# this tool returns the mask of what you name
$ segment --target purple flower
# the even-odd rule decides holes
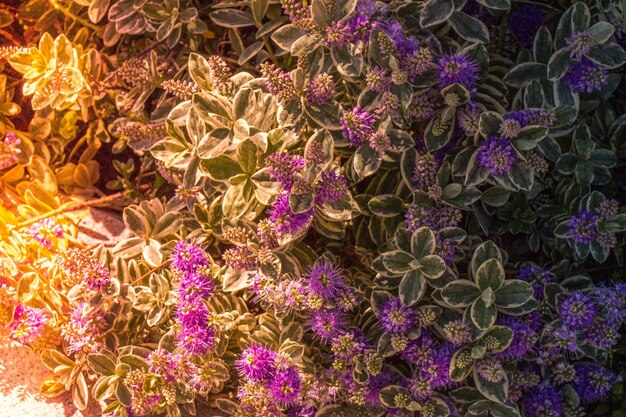
[[[206,299],[212,295],[214,290],[214,284],[212,280],[204,275],[194,272],[187,272],[182,275],[178,289],[178,294],[179,300],[187,300],[198,297]]]
[[[592,34],[588,31],[577,31],[572,33],[572,35],[566,39],[566,45],[567,49],[571,52],[572,57],[580,58],[584,55],[590,52],[591,47],[595,42]]]
[[[452,264],[453,262],[456,251],[456,248],[452,240],[447,238],[442,239],[440,235],[436,235],[436,243],[435,254],[439,256],[448,264]]]
[[[443,332],[447,340],[451,342],[455,346],[460,346],[470,341],[472,337],[472,333],[470,325],[459,318],[458,320],[454,320],[447,323],[443,326]]]
[[[441,56],[439,62],[439,87],[444,88],[453,84],[456,83],[460,84],[469,90],[473,89],[474,85],[479,80],[478,67],[476,62],[472,59],[463,51],[458,52]]]
[[[421,227],[428,227],[436,231],[440,230],[447,227],[456,227],[462,219],[462,213],[460,209],[446,205],[429,208],[425,208],[411,204],[405,216],[407,223],[407,228],[411,233]]]
[[[389,88],[390,82],[387,69],[376,66],[369,70],[365,77],[367,87],[376,92],[381,93]]]
[[[300,213],[294,213],[289,204],[289,195],[284,193],[279,195],[274,202],[268,212],[270,220],[276,225],[276,232],[280,235],[290,235],[297,236],[306,230],[309,226],[312,220],[314,214],[313,209]]]
[[[316,204],[332,203],[342,199],[348,194],[348,186],[347,181],[344,176],[335,169],[322,172],[320,180],[317,182],[317,186],[315,192],[315,200]]]
[[[425,365],[424,370],[434,388],[441,389],[447,389],[455,383],[451,380],[449,375],[450,371],[450,366],[452,358],[455,352],[455,348],[450,343],[442,343],[439,348],[433,352],[431,360]]]
[[[497,359],[504,360],[522,359],[527,355],[532,352],[539,338],[539,334],[535,330],[531,324],[518,317],[506,316],[499,320],[498,324],[508,327],[509,329],[513,331],[513,338],[510,345],[503,351],[498,353],[495,355]]]
[[[176,376],[179,372],[178,368],[180,364],[182,357],[180,354],[173,354],[164,349],[158,349],[151,352],[146,359],[150,372],[160,375],[168,382],[175,380]]]
[[[403,60],[401,65],[403,69],[407,74],[408,78],[413,79],[429,71],[438,68],[434,61],[434,57],[432,51],[425,47],[421,47],[415,49],[412,53],[408,54]]]
[[[268,169],[270,177],[281,183],[286,189],[290,189],[293,185],[296,172],[304,168],[305,163],[303,158],[297,155],[293,155],[283,152],[278,152],[268,155],[265,159],[265,164]]]
[[[379,321],[384,332],[393,335],[402,334],[406,334],[415,327],[416,321],[415,314],[412,308],[403,305],[399,298],[392,298],[386,302],[380,307],[379,316]]]
[[[320,296],[326,300],[333,300],[345,287],[345,278],[342,274],[341,269],[332,264],[328,259],[323,257],[324,258],[318,258],[308,272],[307,279],[311,292],[315,295]]]
[[[591,325],[596,318],[597,318],[598,308],[591,298],[587,295],[580,292],[576,292],[557,304],[560,317],[564,324],[575,330],[580,330]]]
[[[538,300],[543,300],[544,296],[544,292],[543,289],[546,284],[554,281],[554,277],[548,270],[532,265],[528,265],[521,268],[518,275],[518,279],[528,282],[534,290],[534,297]]]
[[[548,326],[546,329],[546,333],[549,335],[556,345],[556,347],[567,350],[571,352],[576,352],[579,348],[577,337],[578,337],[578,332],[564,325],[560,325],[562,326],[554,327]]]
[[[307,105],[317,104],[321,104],[329,100],[332,96],[335,84],[332,75],[325,72],[318,75],[309,82],[306,93]]]
[[[420,156],[414,169],[411,179],[415,185],[414,190],[428,191],[428,189],[436,183],[436,176],[441,164],[440,159],[435,157],[432,153],[427,153]]]
[[[559,417],[562,415],[563,407],[563,398],[559,389],[551,385],[543,384],[533,388],[527,393],[523,397],[524,415],[527,417]]]
[[[273,399],[283,406],[289,406],[294,404],[297,400],[300,394],[300,384],[301,386],[300,376],[295,367],[288,367],[277,371],[269,387],[269,390],[273,397]]]
[[[33,224],[28,230],[28,234],[43,248],[52,249],[56,240],[63,237],[63,230],[61,226],[57,224],[55,220],[50,218],[46,218]]]
[[[595,322],[588,330],[585,335],[590,345],[599,349],[610,349],[616,345],[620,338],[619,328],[604,322]]]
[[[426,329],[422,329],[420,336],[417,338],[409,341],[407,348],[401,352],[401,357],[406,361],[415,364],[416,366],[423,367],[432,362],[436,351],[440,349],[439,343],[436,340],[432,333]]]
[[[614,217],[618,215],[620,209],[618,200],[613,199],[606,199],[600,203],[596,210],[597,215],[601,219],[609,219]]]
[[[330,341],[344,332],[347,322],[344,313],[339,310],[323,308],[318,310],[313,311],[309,320],[309,324],[311,329],[318,337],[324,341]]]
[[[544,109],[531,108],[509,113],[504,116],[504,120],[515,120],[519,123],[521,128],[528,126],[540,126],[549,128],[553,126],[556,121],[556,115],[554,111]]]
[[[511,143],[505,138],[497,136],[492,136],[482,142],[477,151],[477,159],[480,166],[494,176],[500,176],[508,174],[517,159],[517,155]]]
[[[589,244],[597,238],[596,222],[597,218],[592,212],[584,210],[580,210],[577,215],[571,218],[568,223],[570,235],[576,243]]]
[[[183,241],[178,241],[174,248],[174,251],[170,259],[172,264],[173,268],[180,272],[195,272],[200,267],[207,267],[209,264],[206,254],[199,246]]]
[[[23,344],[28,344],[33,342],[41,333],[49,318],[46,310],[26,306],[21,303],[18,303],[13,313],[13,318],[9,326],[12,338]]]
[[[340,48],[345,46],[349,44],[352,40],[350,29],[347,22],[343,21],[333,21],[326,29],[326,46],[331,47],[335,47]]]
[[[414,397],[421,401],[425,401],[429,399],[433,394],[434,390],[432,384],[425,374],[421,373],[417,373],[410,379],[409,384],[409,390]]]
[[[209,317],[209,310],[200,297],[190,297],[181,301],[176,310],[176,320],[184,327],[192,327],[203,326],[207,324]]]
[[[342,133],[344,137],[350,140],[350,146],[357,147],[369,137],[374,131],[373,126],[376,121],[376,116],[359,107],[356,107],[349,111],[345,111],[343,116],[340,121],[342,129]]]
[[[595,91],[600,91],[604,86],[608,85],[608,72],[603,68],[589,59],[583,58],[581,61],[571,65],[563,78],[563,82],[575,92],[580,94],[585,93],[591,93]]]
[[[242,376],[256,382],[269,380],[276,373],[276,367],[277,353],[261,345],[256,344],[252,344],[243,351],[239,359],[235,361],[235,365],[238,369]]]
[[[396,379],[393,373],[387,369],[383,369],[381,372],[376,375],[369,378],[368,384],[367,389],[368,387],[367,393],[365,397],[365,402],[368,406],[373,407],[379,407],[382,405],[380,401],[380,391],[387,386],[392,385]]]
[[[579,396],[581,403],[586,404],[606,399],[614,385],[622,379],[620,375],[615,373],[610,370],[605,368],[600,365],[591,363],[580,363],[575,365],[576,372],[576,376],[572,385]]]
[[[369,137],[369,141],[370,147],[374,150],[381,155],[385,153],[391,146],[391,140],[385,131],[379,130]]]
[[[508,17],[507,20],[509,27],[520,44],[525,48],[532,48],[534,38],[539,28],[545,24],[545,20],[543,14],[542,9],[536,5],[524,3],[518,3],[519,6],[517,10],[511,12]]]
[[[437,108],[441,107],[443,100],[440,94],[436,94],[429,90],[425,94],[414,95],[407,111],[410,116],[414,118],[418,122],[423,122],[431,120],[435,116]]]
[[[466,135],[471,136],[475,134],[478,130],[480,119],[481,112],[476,106],[472,104],[468,104],[462,108],[457,112],[457,120],[459,125],[463,131]]]
[[[108,327],[102,310],[94,310],[86,303],[82,302],[72,309],[69,320],[62,329],[62,334],[69,347],[69,351],[76,353],[81,352],[88,353],[97,352],[100,348],[104,346],[104,330]]]
[[[261,72],[269,92],[277,97],[279,101],[288,101],[297,98],[298,95],[296,91],[290,74],[282,70],[273,64],[267,62],[262,64],[261,65]]]

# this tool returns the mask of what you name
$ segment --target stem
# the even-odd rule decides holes
[[[130,285],[133,285],[141,281],[150,275],[155,272],[159,269],[164,266],[169,262],[167,261],[163,261],[162,263],[148,271],[147,273],[141,276],[135,280],[130,283]]]
[[[51,5],[57,10],[64,14],[66,16],[74,20],[84,26],[89,28],[95,32],[98,28],[94,24],[77,15],[72,12],[67,8],[59,4],[57,0],[48,0]]]
[[[60,208],[24,221],[19,223],[15,227],[15,231],[31,225],[46,218],[53,217],[69,212],[81,210],[87,208],[112,202],[120,198],[124,197],[125,192],[120,192],[103,197],[97,199],[91,200]],[[138,187],[146,189],[148,185]]]
[[[267,38],[268,37],[264,35],[262,38],[264,44],[272,60],[275,65],[278,65],[278,63],[273,51],[272,47]]]

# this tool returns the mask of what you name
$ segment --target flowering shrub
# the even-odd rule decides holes
[[[1,47],[0,108],[2,206],[0,210],[0,320],[9,336],[39,353],[50,374],[40,388],[47,397],[70,391],[79,410],[96,401],[106,416],[192,415],[207,408],[238,417],[424,416],[563,417],[623,414],[625,284],[624,280],[626,120],[622,86],[626,61],[623,5],[616,0],[533,3],[507,0],[448,0],[406,1],[343,0],[222,2],[107,0],[33,0],[0,9],[0,35],[15,45]],[[131,237],[89,248],[77,238],[77,224],[88,207],[119,202]]]

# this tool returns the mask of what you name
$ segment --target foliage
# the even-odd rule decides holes
[[[621,271],[624,262],[626,123],[623,83],[626,60],[623,4],[616,0],[531,2],[510,0],[424,1],[320,0],[198,2],[190,0],[30,0],[0,8],[0,36],[8,42],[0,48],[0,183],[3,191],[0,212],[0,320],[11,337],[37,351],[51,374],[40,387],[46,397],[69,391],[79,410],[97,401],[107,416],[192,415],[205,406],[233,416],[543,416],[620,415],[626,405],[619,403],[624,367],[623,323],[626,316],[626,288]],[[77,238],[77,225],[89,207],[117,202],[131,237],[89,248]]]

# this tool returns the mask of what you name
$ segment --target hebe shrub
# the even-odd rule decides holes
[[[52,374],[41,386],[48,397],[70,390],[78,409],[97,400],[106,416],[183,416],[219,412],[238,417],[424,416],[565,417],[623,414],[624,328],[626,293],[623,272],[626,120],[624,114],[624,12],[618,0],[529,2],[510,0],[375,1],[371,0],[254,0],[246,2],[57,0],[47,7],[34,0],[0,10],[0,23],[18,46],[2,48],[0,55],[8,64],[1,80],[2,180],[7,202],[1,209],[2,267],[0,316],[12,338],[37,350]],[[76,239],[77,211],[123,198],[123,219],[133,236],[89,248]],[[37,22],[31,29],[14,19]]]

